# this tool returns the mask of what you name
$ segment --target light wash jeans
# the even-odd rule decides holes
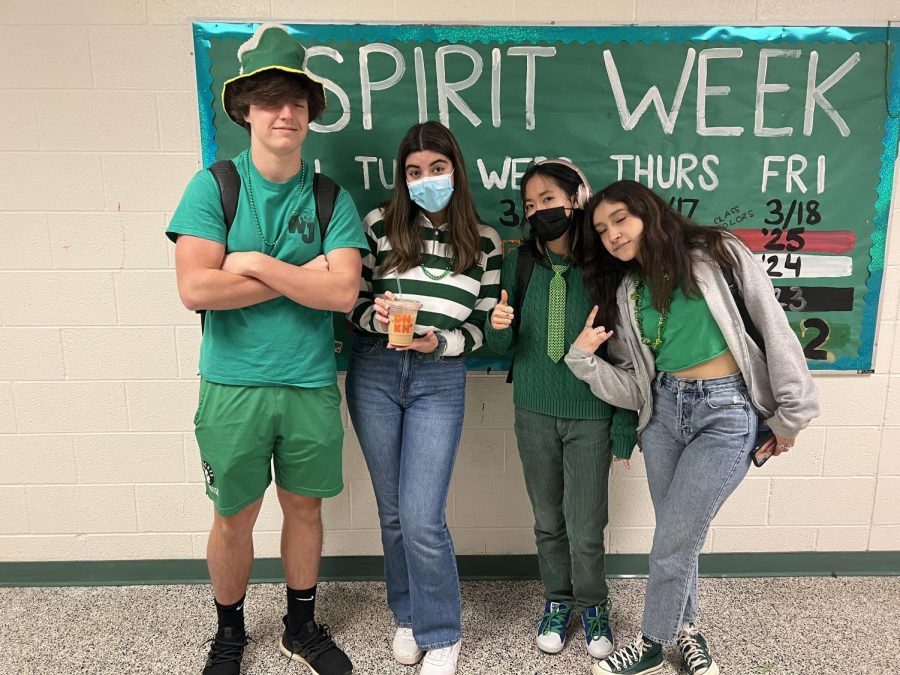
[[[466,374],[463,357],[451,357],[431,362],[420,359],[415,351],[389,351],[382,340],[361,336],[356,339],[346,382],[346,396],[350,414],[370,472],[377,503],[382,535],[388,603],[398,627],[411,627],[418,646],[426,650],[452,645],[461,638],[460,590],[454,549],[444,515],[451,476],[459,444],[464,413]]]
[[[737,487],[748,471],[756,433],[756,416],[741,374],[706,380],[680,379],[668,373],[659,373],[653,385],[653,416],[640,438],[656,520],[641,632],[647,637],[664,644],[674,643],[683,621],[694,621],[698,612],[698,558],[712,520],[724,502]]]

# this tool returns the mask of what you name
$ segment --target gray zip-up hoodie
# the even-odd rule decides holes
[[[725,243],[736,262],[735,279],[747,309],[767,347],[764,355],[745,331],[741,317],[727,284],[718,266],[704,250],[694,250],[693,273],[700,290],[734,357],[745,380],[753,405],[775,433],[784,438],[795,438],[819,413],[817,388],[811,376],[800,344],[774,294],[772,284],[763,268],[748,249],[735,237],[726,234]],[[627,275],[617,290],[619,319],[608,347],[609,363],[572,345],[564,360],[575,375],[587,383],[595,395],[615,406],[639,411],[638,434],[647,426],[652,414],[652,383],[656,375],[654,355],[650,348],[642,343],[635,317],[632,296],[635,286],[633,276]]]

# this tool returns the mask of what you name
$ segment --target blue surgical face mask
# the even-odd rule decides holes
[[[407,183],[411,199],[427,212],[434,213],[442,211],[449,203],[453,192],[452,171],[451,173],[423,178]]]

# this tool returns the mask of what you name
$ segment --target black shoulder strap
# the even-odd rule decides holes
[[[321,240],[324,248],[325,236],[333,214],[340,187],[329,176],[319,173],[315,173],[313,181],[313,186],[316,209],[316,215],[320,230]]]
[[[721,268],[722,273],[731,293],[743,322],[745,331],[761,351],[765,355],[766,349],[764,339],[754,323],[748,311],[742,296],[737,286],[733,268],[724,264]]]
[[[516,282],[515,311],[514,320],[517,325],[521,317],[519,311],[523,303],[525,294],[527,290],[535,263],[535,259],[531,246],[525,245],[519,245],[518,252]]]
[[[219,160],[209,167],[210,172],[215,176],[220,192],[220,198],[226,230],[226,241],[235,217],[241,186],[241,180],[235,165],[232,160]],[[201,324],[201,333],[204,329],[206,310],[198,310]]]
[[[513,326],[510,328],[517,328],[520,321],[521,309],[535,263],[535,259],[532,246],[528,244],[521,244],[518,248],[518,254],[516,270],[516,293],[515,298]],[[510,384],[513,379],[514,357],[512,358],[506,381]]]
[[[219,188],[224,220],[226,228],[226,234],[229,232],[235,217],[241,184],[241,180],[235,165],[232,160],[219,160],[209,167],[217,181]]]

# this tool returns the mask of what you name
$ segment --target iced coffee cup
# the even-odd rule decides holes
[[[388,343],[395,346],[409,346],[412,341],[416,322],[417,312],[423,305],[419,302],[411,300],[395,299],[389,301],[388,314]]]

